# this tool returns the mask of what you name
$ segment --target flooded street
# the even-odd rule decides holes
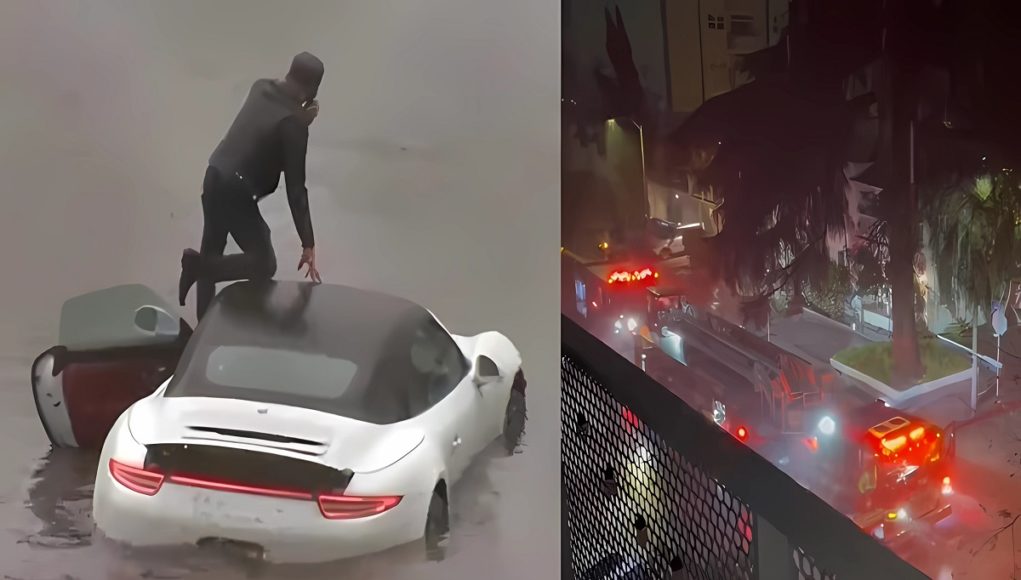
[[[27,0],[4,3],[0,11],[0,69],[7,81],[0,95],[0,166],[5,184],[0,222],[0,461],[0,578],[26,580],[150,578],[229,579],[261,574],[261,578],[553,578],[559,565],[558,290],[557,286],[559,95],[557,9],[546,0],[503,3],[489,1],[252,3],[236,0],[215,3],[107,1],[38,3]],[[72,295],[124,283],[146,283],[174,304],[181,248],[198,244],[201,225],[199,190],[207,156],[226,129],[253,79],[284,74],[293,53],[311,50],[327,63],[319,118],[311,130],[307,179],[323,280],[392,292],[426,305],[455,333],[504,332],[521,349],[528,383],[528,422],[522,448],[510,457],[495,451],[482,456],[452,493],[454,531],[443,561],[429,563],[421,553],[395,553],[334,565],[256,569],[195,549],[130,554],[94,536],[90,508],[96,457],[73,451],[51,452],[32,401],[29,378],[32,359],[56,341],[61,303]],[[295,279],[300,248],[283,191],[261,203],[278,256],[278,278]],[[185,318],[195,320],[191,302]]]

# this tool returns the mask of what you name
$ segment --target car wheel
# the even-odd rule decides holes
[[[502,437],[504,447],[508,453],[513,454],[517,449],[525,430],[525,425],[527,418],[527,413],[525,397],[525,382],[523,373],[519,371],[515,378],[505,413]]]
[[[437,561],[443,559],[447,543],[449,538],[450,522],[448,503],[443,488],[439,486],[433,493],[427,514],[424,537],[427,559]]]

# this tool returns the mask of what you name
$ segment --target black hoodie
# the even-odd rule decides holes
[[[305,169],[308,134],[308,126],[302,115],[301,103],[283,90],[275,80],[261,79],[254,83],[245,102],[227,133],[209,159],[209,165],[225,176],[240,175],[256,201],[272,193],[279,187],[280,174],[284,172],[288,199],[295,225],[303,247],[315,247],[305,180]]]

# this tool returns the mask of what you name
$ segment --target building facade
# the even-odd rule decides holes
[[[669,108],[674,112],[691,113],[706,101],[752,80],[748,75],[741,72],[739,64],[743,56],[775,45],[780,41],[789,19],[789,0],[663,0],[663,12],[667,59],[667,80]]]

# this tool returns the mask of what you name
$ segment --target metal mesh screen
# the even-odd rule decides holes
[[[618,401],[569,356],[562,357],[562,460],[574,571],[579,580],[610,578],[740,580],[756,578],[754,563],[756,536],[749,508],[676,451]]]
[[[794,562],[797,572],[797,580],[836,580],[838,576],[825,571],[817,565],[814,559],[799,548],[794,548],[793,553]]]

